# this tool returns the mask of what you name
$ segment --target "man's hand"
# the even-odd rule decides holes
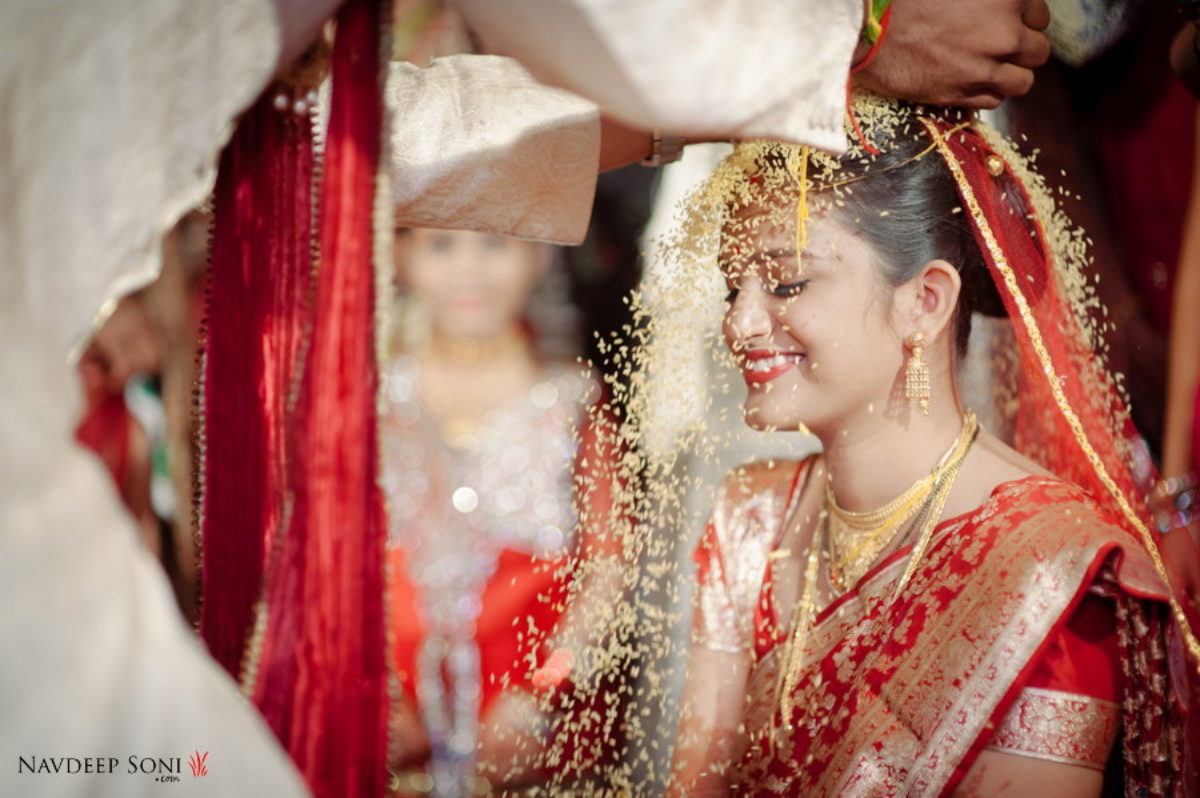
[[[419,766],[430,757],[430,742],[416,706],[406,694],[402,693],[392,701],[392,710],[389,716],[388,754],[389,768],[401,771]]]
[[[481,725],[476,760],[478,770],[493,784],[497,791],[516,790],[535,783],[539,779],[538,766],[545,749],[552,721],[544,714],[533,694],[519,690],[510,690],[503,693],[494,701]]]
[[[139,295],[131,295],[122,298],[111,315],[97,332],[81,360],[81,365],[85,370],[85,380],[92,384],[97,379],[102,379],[110,393],[121,393],[130,377],[137,373],[154,374],[162,368],[158,345]]]
[[[854,76],[863,87],[883,94],[917,102],[978,108],[995,108],[1006,97],[1024,94],[1033,86],[1033,69],[1046,62],[1052,48],[1044,32],[1051,20],[1046,0],[894,0],[887,33],[873,60]]]

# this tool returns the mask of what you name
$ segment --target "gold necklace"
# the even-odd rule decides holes
[[[960,466],[978,427],[976,416],[969,410],[964,416],[962,428],[954,443],[941,457],[932,472],[918,480],[898,497],[880,509],[864,512],[853,512],[838,506],[831,483],[827,482],[825,504],[828,533],[830,583],[839,592],[844,592],[862,578],[878,558],[929,505],[945,475]]]
[[[816,584],[822,546],[827,526],[823,518],[818,520],[818,527],[813,533],[808,549],[804,586],[800,598],[793,611],[787,645],[783,651],[776,688],[781,716],[780,731],[789,730],[794,706],[793,699],[801,672],[804,638],[816,612]]]
[[[427,345],[426,355],[456,366],[474,366],[480,364],[523,355],[529,348],[529,342],[526,336],[516,330],[506,330],[491,338],[479,338],[468,336],[434,336]]]
[[[781,656],[781,669],[777,682],[777,698],[780,715],[780,732],[790,729],[795,693],[801,676],[808,631],[816,612],[816,584],[822,547],[829,546],[831,513],[828,508],[831,493],[827,492],[827,509],[822,513],[809,545],[804,585],[799,600],[793,610],[788,638]],[[916,500],[917,492],[906,491],[902,496],[915,503],[918,510],[906,516],[922,529],[893,598],[907,585],[926,549],[939,520],[960,467],[977,435],[979,427],[975,414],[968,410],[964,416],[962,429],[953,446],[943,456],[929,478],[929,491],[921,502]],[[901,507],[893,509],[897,512],[908,512]]]
[[[530,352],[529,340],[517,331],[509,330],[492,339],[477,339],[464,336],[454,337],[435,337],[417,357],[421,359],[423,371],[427,374],[431,363],[437,363],[456,368],[470,367],[507,360],[515,361],[528,356]],[[454,409],[444,409],[434,417],[441,438],[451,449],[466,449],[474,444],[477,430],[489,412],[497,406],[498,402],[478,400],[480,395],[489,400],[488,392],[484,390],[473,399]]]
[[[960,439],[960,446],[952,460],[953,464],[942,474],[924,518],[920,524],[921,530],[914,545],[904,572],[893,595],[893,603],[910,581],[925,553],[940,519],[951,490],[966,453],[977,437],[979,426],[973,413],[968,412],[964,425],[964,432]]]
[[[829,508],[845,525],[858,529],[873,529],[892,518],[914,503],[924,499],[932,486],[936,472],[919,479],[910,486],[903,494],[877,510],[862,512],[850,511],[839,506],[833,496],[831,484],[827,481],[826,497]],[[945,453],[939,463],[947,457]]]
[[[927,502],[934,485],[932,480],[922,479],[921,490],[907,499],[905,503],[898,507],[878,525],[864,527],[853,524],[841,514],[843,509],[838,507],[832,496],[832,492],[827,486],[826,507],[826,521],[828,528],[829,568],[831,584],[840,592],[845,592],[848,586],[858,581],[878,556],[908,524]]]

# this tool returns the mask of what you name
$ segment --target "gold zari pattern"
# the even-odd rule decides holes
[[[1005,753],[1031,757],[1103,770],[1110,750],[1119,729],[1119,706],[1115,703],[1091,697],[1054,690],[1026,687],[1022,691],[998,728],[989,749]]]
[[[938,527],[922,561],[892,607],[878,615],[903,580],[904,562],[900,557],[859,585],[853,594],[818,616],[806,639],[793,704],[800,711],[789,734],[768,731],[780,657],[778,646],[758,660],[751,674],[746,727],[755,731],[747,741],[734,783],[744,786],[772,784],[771,761],[805,762],[806,754],[799,747],[820,740],[828,729],[842,729],[836,741],[819,742],[824,762],[818,773],[800,768],[776,786],[781,793],[825,795],[937,795],[987,736],[988,725],[996,722],[1005,696],[1079,592],[1086,576],[1124,534],[1102,516],[1078,490],[1060,482],[1031,478],[1001,486],[981,508]],[[1040,510],[1031,518],[1020,497],[1041,493]],[[1126,562],[1143,559],[1139,550],[1125,548]],[[923,623],[931,614],[940,617],[937,624]]]

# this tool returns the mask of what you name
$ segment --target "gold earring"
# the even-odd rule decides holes
[[[928,369],[923,357],[925,338],[922,333],[917,332],[907,336],[906,343],[912,351],[906,366],[905,383],[905,395],[910,401],[915,399],[923,415],[929,415],[929,402],[931,395]]]

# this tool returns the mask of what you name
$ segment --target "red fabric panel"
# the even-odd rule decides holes
[[[420,597],[416,586],[409,577],[407,561],[401,549],[391,549],[387,552],[389,573],[388,588],[388,622],[391,632],[392,667],[401,685],[416,702],[417,656],[421,643],[426,633],[420,610]]]
[[[276,110],[271,103],[275,90],[271,87],[245,114],[221,158],[214,200],[215,208],[203,364],[202,532],[204,551],[201,633],[214,657],[236,678],[239,671],[261,589],[266,553],[279,528],[287,480],[286,415],[301,338],[311,317],[308,296],[311,279],[311,198],[314,163],[310,118]]]
[[[127,409],[122,394],[111,394],[101,390],[89,390],[85,398],[87,407],[75,431],[75,439],[98,456],[113,480],[118,492],[123,494],[129,463],[129,450],[130,428],[134,422]]]
[[[566,599],[567,575],[564,561],[538,560],[526,554],[505,550],[499,558],[497,570],[489,581],[482,597],[482,611],[477,621],[476,636],[480,648],[482,676],[481,714],[486,714],[492,702],[506,686],[531,690],[530,677],[533,668],[545,658],[543,643],[556,626]]]
[[[521,552],[506,550],[500,554],[496,571],[489,580],[481,596],[481,610],[476,623],[475,639],[480,651],[481,679],[481,718],[505,687],[532,690],[530,676],[533,668],[546,657],[541,645],[556,626],[564,608],[569,577],[564,560],[540,560]],[[389,584],[390,623],[392,638],[393,663],[402,684],[412,698],[416,699],[417,654],[426,632],[420,613],[420,592],[408,576],[404,555],[400,550],[394,549],[388,553],[392,578]]]
[[[1067,623],[1050,635],[1046,648],[1026,686],[1056,690],[1120,703],[1122,687],[1121,656],[1116,627],[1115,610],[1111,601],[1089,594],[1084,598]]]

